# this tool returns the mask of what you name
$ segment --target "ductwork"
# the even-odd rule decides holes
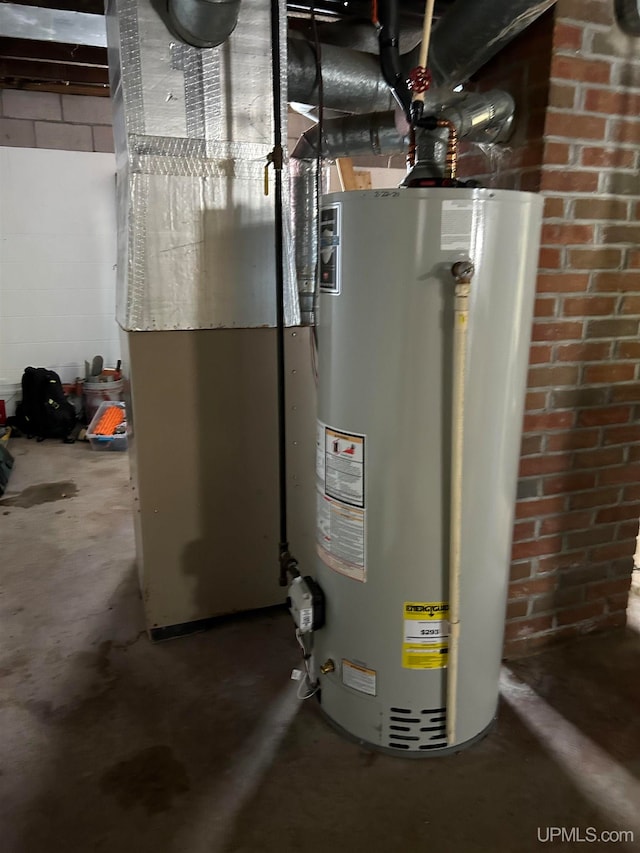
[[[102,47],[107,47],[104,15],[100,15],[59,9],[53,9],[1,2],[0,7],[0,37]]]
[[[319,41],[323,44],[328,44],[350,48],[356,50],[377,54],[379,49],[378,40],[378,32],[372,23],[367,21],[346,19],[341,21],[326,23],[318,23],[317,29]],[[411,50],[420,42],[422,34],[422,26],[409,25],[400,23],[399,44],[400,53],[405,53]]]
[[[367,113],[392,109],[394,101],[381,73],[378,58],[371,54],[329,45],[322,45],[321,51],[323,107],[347,113]],[[305,104],[318,105],[320,100],[318,65],[314,45],[303,38],[288,37],[288,100]]]
[[[464,83],[507,44],[554,4],[554,0],[463,0],[457,0],[440,20],[434,30],[431,40],[428,63],[435,85],[452,87]],[[414,50],[412,61],[418,56]]]
[[[168,0],[169,23],[170,27],[181,40],[192,46],[202,48],[209,48],[216,47],[226,41],[237,25],[240,6],[240,0]]]
[[[315,325],[316,275],[319,245],[317,216],[319,180],[318,171],[320,161],[316,158],[312,159],[291,159],[290,166],[291,215],[294,226],[293,238],[295,261],[295,265],[301,321],[304,325]]]
[[[302,134],[291,155],[292,159],[313,159],[319,156],[332,159],[368,155],[389,155],[403,152],[406,147],[407,126],[398,112],[387,111],[364,115],[347,116],[322,122],[322,140],[318,124]],[[472,93],[463,95],[449,93],[449,102],[439,107],[437,113],[438,117],[453,122],[461,139],[465,138],[471,141],[489,143],[503,141],[508,137],[514,111],[514,100],[508,93],[497,89],[481,94]]]
[[[315,238],[317,201],[309,202],[314,197],[316,158],[398,153],[405,149],[405,129],[398,127],[396,115],[389,108],[391,99],[378,62],[373,55],[322,43],[323,107],[354,113],[373,113],[369,115],[355,115],[324,121],[321,140],[318,125],[303,134],[291,157],[305,161],[299,165],[292,162],[293,205],[295,209],[296,261],[301,301],[313,305],[309,282],[315,283],[317,248]],[[436,88],[430,90],[425,98],[424,115],[436,112],[439,118],[452,122],[461,138],[486,143],[504,141],[510,130],[514,108],[513,99],[506,93],[496,91],[455,100],[449,89],[464,82],[515,37],[554,4],[554,0],[457,0],[435,27],[430,43],[429,64]],[[313,46],[302,38],[289,38],[289,99],[300,103],[319,105],[318,59]],[[437,177],[442,175],[447,147],[443,131],[421,131],[418,140],[418,158],[422,171]],[[405,73],[417,64],[419,47],[401,57]],[[365,35],[358,46],[369,44]],[[313,315],[307,309],[305,319]]]
[[[320,156],[332,159],[375,154],[380,155],[397,153],[403,150],[405,145],[405,135],[397,128],[395,111],[387,111],[360,115],[347,116],[323,122],[321,139],[319,124],[312,127],[300,137],[291,155],[295,159],[312,159]]]
[[[429,64],[435,87],[450,89],[465,82],[509,42],[554,4],[554,0],[457,0],[434,27],[429,50]],[[326,108],[351,113],[363,113],[389,110],[394,103],[380,67],[379,59],[372,54],[322,43],[323,104]],[[319,105],[318,71],[315,50],[312,44],[299,36],[288,39],[289,58],[288,63],[289,100],[306,104]],[[418,62],[419,46],[402,56],[403,72],[407,74]],[[437,101],[429,92],[425,100],[425,112]]]
[[[451,122],[455,125],[460,139],[487,144],[506,141],[510,134],[515,108],[514,98],[508,93],[501,90],[491,90],[484,93],[470,93],[454,100],[446,105],[439,116]]]
[[[163,331],[276,327],[278,315],[275,287],[270,283],[275,265],[275,215],[273,195],[264,195],[264,170],[274,147],[274,106],[271,54],[271,8],[269,0],[242,0],[237,29],[221,49],[202,50],[182,44],[170,35],[155,9],[156,0],[109,0],[106,19],[110,57],[118,179],[118,242],[117,321],[125,331]],[[285,236],[285,318],[287,325],[299,325],[297,284],[288,230]],[[289,176],[281,175],[287,198],[286,212],[288,218]],[[281,19],[285,14],[285,0],[279,0]],[[286,128],[286,105],[282,105],[282,120]],[[250,97],[250,120],[247,119],[247,93]]]

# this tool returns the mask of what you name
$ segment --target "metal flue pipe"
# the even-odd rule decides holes
[[[168,0],[169,25],[176,35],[183,41],[193,46],[201,48],[212,48],[220,45],[231,35],[237,24],[240,7],[240,0]]]

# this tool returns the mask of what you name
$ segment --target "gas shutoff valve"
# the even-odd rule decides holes
[[[306,634],[319,629],[325,624],[325,597],[320,587],[314,579],[309,576],[303,577],[299,576],[293,580],[288,590],[287,605],[300,634]]]

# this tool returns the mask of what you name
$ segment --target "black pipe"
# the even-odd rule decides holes
[[[396,100],[404,112],[408,122],[412,124],[411,107],[412,96],[407,83],[400,58],[399,41],[400,35],[398,13],[398,0],[378,0],[378,13],[379,33],[378,37],[381,69],[384,78],[391,90]]]
[[[282,116],[280,15],[279,0],[271,0],[272,69],[273,116],[274,122],[274,147],[269,157],[275,171],[275,267],[276,289],[277,390],[278,443],[279,488],[279,559],[280,569],[279,582],[282,587],[288,584],[288,574],[298,575],[297,562],[290,554],[288,538],[287,517],[287,464],[286,421],[285,354],[284,257],[282,172],[283,162],[282,133]]]

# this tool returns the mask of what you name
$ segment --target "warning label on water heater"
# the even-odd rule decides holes
[[[448,658],[449,623],[449,602],[404,602],[402,664],[405,669],[440,669],[446,667]]]
[[[325,426],[324,431],[324,458],[325,494],[353,506],[364,507],[364,452],[365,436],[344,433]]]
[[[318,421],[316,452],[316,468],[318,499],[317,512],[317,547],[320,558],[331,569],[361,582],[366,581],[366,521],[365,498],[365,435],[343,432]]]
[[[376,671],[371,669],[354,663],[346,659],[342,659],[342,680],[343,684],[357,691],[374,696],[376,695]]]
[[[451,200],[442,202],[441,235],[441,250],[447,250],[470,251],[473,229],[473,214],[474,206],[472,201],[456,201]]]

